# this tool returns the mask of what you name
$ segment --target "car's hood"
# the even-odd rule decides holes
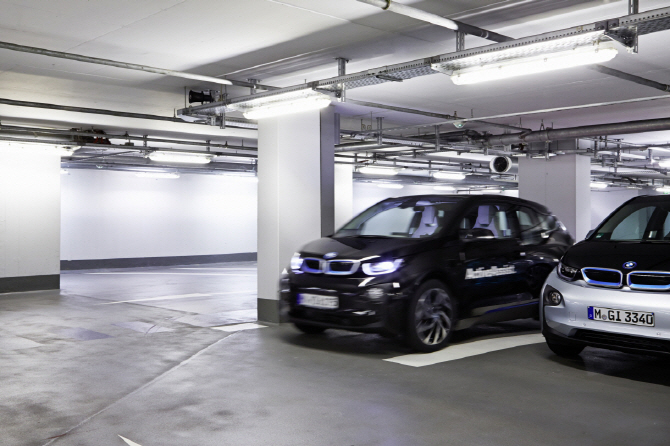
[[[591,267],[599,267],[619,270],[624,272],[633,271],[670,271],[670,243],[590,241],[583,241],[570,248],[563,257],[563,263],[576,268]],[[624,264],[628,262],[636,262],[634,268],[624,268]]]
[[[335,253],[328,258],[341,259],[349,259],[356,260],[372,256],[389,257],[397,258],[406,256],[426,250],[431,246],[430,240],[404,239],[361,237],[350,237],[334,238],[326,237],[311,242],[305,245],[300,251],[304,256],[311,256],[319,258],[323,258],[325,254]]]

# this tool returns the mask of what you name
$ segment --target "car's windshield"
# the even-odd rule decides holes
[[[450,212],[459,200],[451,197],[443,199],[410,197],[410,198],[381,202],[360,214],[345,225],[336,233],[333,237],[344,237],[361,236],[399,238],[425,238],[437,235],[447,222]]]
[[[648,201],[634,202],[624,206],[607,219],[592,236],[591,240],[626,241],[663,241],[670,242],[670,220],[669,215],[670,203],[664,202],[653,203]]]

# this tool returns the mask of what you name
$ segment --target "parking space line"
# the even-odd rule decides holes
[[[228,326],[211,327],[212,329],[221,331],[230,332],[234,332],[246,330],[258,329],[263,328],[267,328],[267,326],[254,323],[241,323],[243,324],[227,325]]]
[[[210,293],[206,294],[198,293],[178,295],[164,296],[155,297],[111,302],[105,302],[98,305],[107,305],[125,303],[129,303],[149,301],[166,300],[180,299],[189,298],[210,297],[223,295],[246,294],[257,292],[254,290],[240,290],[242,291],[224,292]]]
[[[246,274],[224,273],[193,273],[171,272],[97,272],[95,273],[84,273],[90,275],[173,275],[196,276],[224,276],[247,277],[256,277],[256,274]]]
[[[544,342],[544,337],[538,333],[532,334],[501,337],[459,344],[451,345],[442,350],[433,353],[423,354],[412,354],[400,356],[383,360],[413,367],[421,367],[465,358],[516,347]]]

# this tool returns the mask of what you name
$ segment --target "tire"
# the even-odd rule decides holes
[[[306,334],[318,334],[322,333],[327,329],[324,327],[302,323],[296,323],[298,322],[294,323],[294,324],[296,328]]]
[[[579,345],[573,345],[563,344],[552,342],[547,340],[546,342],[551,351],[557,355],[561,357],[573,359],[577,358],[582,351],[586,347]]]
[[[407,342],[412,349],[421,352],[432,352],[440,350],[448,344],[452,334],[455,321],[455,305],[446,288],[439,280],[429,280],[420,286],[413,296],[409,306],[406,337]]]

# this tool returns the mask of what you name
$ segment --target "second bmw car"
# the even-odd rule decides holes
[[[577,244],[566,253],[556,271],[549,276],[543,292],[543,333],[550,348],[560,356],[577,356],[587,345],[631,352],[670,354],[670,196],[642,196],[628,201],[607,218],[586,240]]]

